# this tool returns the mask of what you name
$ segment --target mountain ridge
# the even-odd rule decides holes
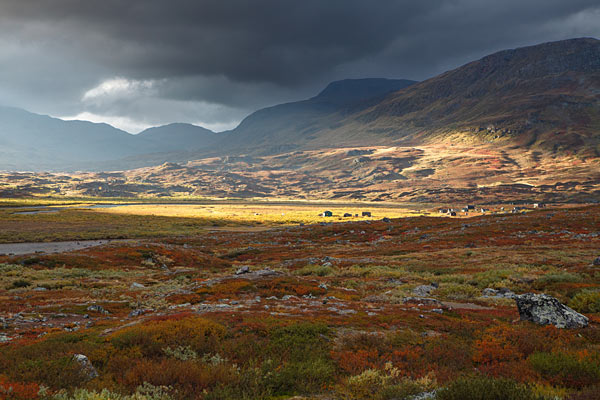
[[[95,124],[83,121],[66,121],[5,107],[0,109],[0,169],[81,169],[92,170],[133,168],[160,164],[169,161],[184,162],[209,156],[272,155],[301,150],[370,146],[462,145],[530,150],[551,154],[561,153],[600,158],[600,41],[593,38],[577,38],[499,51],[421,82],[378,78],[350,79],[331,82],[313,98],[262,108],[248,115],[235,129],[217,134],[202,127],[178,123],[151,128],[135,136],[105,124]]]

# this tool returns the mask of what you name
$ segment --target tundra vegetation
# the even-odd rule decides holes
[[[16,241],[121,237],[129,239],[65,253],[0,256],[0,399],[93,400],[268,399],[409,399],[413,398],[462,399],[596,399],[600,390],[600,269],[593,262],[600,254],[600,206],[543,209],[521,214],[496,214],[462,218],[419,216],[382,220],[374,209],[373,218],[306,221],[305,225],[263,220],[264,230],[213,227],[201,216],[141,215],[93,210],[67,210],[51,214],[14,214],[15,210],[1,209],[2,233],[24,225]],[[588,328],[562,329],[521,320],[511,295],[531,292],[548,294],[590,318]],[[84,367],[78,355],[84,355],[92,365]],[[5,232],[2,241],[10,241]]]

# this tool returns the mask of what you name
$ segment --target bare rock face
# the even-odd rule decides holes
[[[82,354],[76,354],[72,357],[80,366],[82,372],[88,380],[94,379],[99,376],[97,371],[89,360],[88,357]]]
[[[543,294],[527,293],[522,295],[518,295],[514,297],[516,301],[521,319],[533,322],[542,325],[553,325],[558,328],[582,328],[588,326],[588,318],[559,302],[556,298]]]

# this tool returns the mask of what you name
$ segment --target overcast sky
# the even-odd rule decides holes
[[[206,0],[0,0],[0,103],[54,116],[106,122],[133,133],[148,127],[175,122],[190,122],[216,130],[230,129],[249,113],[265,106],[313,96],[332,80],[348,78],[381,77],[422,80],[498,50],[549,41],[586,36],[600,38],[600,3],[596,0]]]

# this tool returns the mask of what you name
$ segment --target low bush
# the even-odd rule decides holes
[[[465,284],[458,284],[451,283],[447,284],[442,284],[439,289],[436,290],[436,294],[450,299],[461,300],[473,299],[481,295],[481,291],[477,288],[471,285]]]
[[[11,285],[7,288],[10,289],[19,288],[23,288],[31,286],[32,284],[31,282],[23,279],[19,279],[14,281],[13,281]]]
[[[328,276],[334,274],[334,268],[330,266],[326,265],[317,265],[309,264],[296,271],[296,275],[307,276],[311,275],[322,276]]]
[[[198,355],[218,352],[220,342],[225,333],[225,328],[220,324],[198,317],[183,317],[180,319],[152,321],[143,325],[131,327],[115,334],[111,339],[112,344],[118,349],[133,348],[139,348],[143,355],[149,357],[163,357],[165,348],[174,349],[180,347],[187,347]]]
[[[532,388],[526,385],[520,384],[512,380],[506,379],[497,379],[477,376],[475,377],[466,377],[460,378],[452,382],[446,387],[437,392],[436,398],[440,400],[545,400],[544,396],[536,394]]]
[[[585,290],[576,294],[567,305],[575,310],[582,313],[600,313],[600,291]]]
[[[590,355],[585,352],[578,354],[570,354],[562,352],[554,352],[550,353],[538,352],[529,356],[528,359],[534,370],[538,372],[552,384],[561,385],[569,387],[578,388],[596,384],[600,381],[600,357],[598,354]]]
[[[171,387],[155,386],[145,383],[138,387],[134,394],[130,395],[123,395],[104,389],[100,392],[87,390],[88,389],[78,389],[71,393],[61,392],[51,397],[52,400],[173,400],[169,393],[173,391]]]
[[[7,378],[0,376],[0,399],[7,400],[31,400],[38,399],[38,394],[40,391],[40,387],[38,384],[32,383],[10,382]]]
[[[435,381],[428,377],[417,380],[413,380],[409,378],[401,377],[401,373],[398,369],[393,367],[391,363],[387,363],[383,370],[375,369],[369,369],[364,371],[360,374],[349,377],[342,384],[337,387],[336,392],[341,398],[351,400],[396,400],[409,399],[416,395],[432,389],[435,385]]]
[[[325,325],[306,323],[300,323],[274,329],[270,335],[270,343],[268,347],[268,352],[273,363],[276,366],[269,380],[269,384],[273,387],[274,393],[279,395],[301,393],[309,393],[313,391],[318,391],[332,379],[335,372],[335,366],[329,355],[329,330]]]

